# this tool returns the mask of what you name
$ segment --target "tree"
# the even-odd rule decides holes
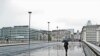
[[[5,35],[6,43],[9,43],[9,39],[7,35],[6,37]]]
[[[50,34],[48,34],[48,41],[51,41],[52,39]]]

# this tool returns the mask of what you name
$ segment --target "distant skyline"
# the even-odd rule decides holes
[[[32,11],[31,22],[31,28],[33,28],[41,30],[46,30],[48,29],[48,25],[47,23],[49,20],[50,24],[50,30],[55,30],[57,25],[59,28],[60,29],[75,29],[75,31],[80,30],[81,30],[81,29],[85,24],[86,26],[87,21],[90,20],[94,24],[100,24],[100,1],[98,0],[66,0],[68,1],[62,0],[8,0],[10,1],[6,0],[0,0],[0,28],[5,27],[7,27],[12,26],[10,27],[21,25],[28,25],[28,19],[29,21],[28,17],[29,19],[28,15],[29,17],[28,11]]]

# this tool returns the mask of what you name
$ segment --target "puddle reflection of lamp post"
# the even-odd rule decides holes
[[[58,25],[57,27],[57,43],[58,41]]]
[[[29,11],[28,14],[29,12],[29,56],[30,56],[30,29],[31,17],[31,13],[33,12]]]

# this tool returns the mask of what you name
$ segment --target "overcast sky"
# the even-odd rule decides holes
[[[100,1],[98,0],[82,0],[84,1],[80,0],[66,0],[68,1],[62,0],[0,0],[0,28],[5,27],[17,25],[28,25],[28,20],[29,16],[28,11],[32,11],[31,22],[31,27],[34,28],[41,30],[44,29],[42,30],[47,30],[48,23],[47,25],[48,20],[50,23],[50,30],[56,29],[56,25],[57,27],[58,25],[59,29],[69,29],[69,28],[77,30],[81,30],[81,28],[85,25],[88,20],[91,20],[93,24],[100,24]]]

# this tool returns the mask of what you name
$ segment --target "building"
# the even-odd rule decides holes
[[[11,37],[11,33],[12,27],[3,27],[1,30],[1,37],[6,38],[10,38]]]
[[[0,31],[0,38],[2,38],[1,33],[1,28]]]
[[[88,19],[87,25],[92,25],[91,21],[89,20]]]
[[[48,31],[44,30],[40,30],[40,40],[44,40],[47,41],[48,39]],[[50,32],[50,34],[51,34],[51,33]]]
[[[100,25],[93,25],[90,20],[88,21],[86,26],[83,26],[81,33],[81,40],[92,42],[100,42]]]
[[[29,36],[29,27],[27,26],[14,26],[11,31],[11,37],[14,38],[21,38],[19,37],[17,36],[24,36],[22,38],[28,38]]]
[[[52,40],[61,40],[65,39],[70,38],[71,32],[67,30],[63,29],[59,29],[61,30],[53,30],[52,33]]]
[[[80,33],[78,29],[76,33],[74,33],[74,40],[80,40]]]
[[[99,42],[100,40],[100,25],[86,25],[88,26],[83,26],[82,31],[82,38],[84,41],[88,41]]]
[[[66,29],[71,32],[72,36],[74,33],[74,29]]]
[[[29,37],[29,28],[26,24],[26,26],[21,26],[7,27],[3,27],[1,30],[1,35],[3,38],[7,38],[11,39],[14,38],[19,39],[17,38],[22,39],[20,38],[24,39],[28,39]],[[36,40],[38,39],[39,32],[40,31],[32,28],[30,28],[30,29],[30,38]]]
[[[74,29],[66,29],[71,32],[70,38],[73,40],[74,40]]]
[[[32,29],[31,27],[30,32],[30,38],[34,40],[39,40],[40,35],[39,37],[40,34],[40,31],[36,29]]]

